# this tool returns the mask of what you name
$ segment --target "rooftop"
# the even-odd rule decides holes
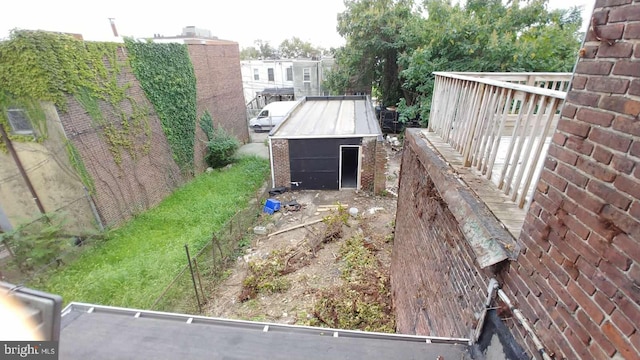
[[[128,358],[179,359],[210,359],[214,358],[235,359],[255,359],[259,358],[278,359],[302,358],[307,359],[415,359],[420,358],[469,359],[468,340],[364,332],[211,318],[199,316],[154,312],[76,303],[72,303],[63,311],[60,341],[60,359],[124,359]]]
[[[335,97],[306,97],[281,124],[272,131],[271,136],[275,138],[307,138],[330,137],[357,137],[378,136],[382,134],[380,127],[375,117],[374,109],[369,98],[365,96],[339,96]]]

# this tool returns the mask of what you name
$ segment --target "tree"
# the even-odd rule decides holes
[[[336,62],[334,68],[328,73],[323,85],[324,88],[328,89],[332,95],[340,95],[345,94],[348,90],[363,89],[370,89],[374,81],[374,71],[359,71],[359,69],[369,69],[374,67],[374,63],[367,63],[368,60],[360,50],[353,47],[345,46],[336,50],[335,57]]]
[[[292,37],[291,39],[287,39],[282,42],[279,47],[278,50],[282,58],[287,58],[291,59],[298,58],[308,58],[317,57],[322,54],[322,50],[315,47],[310,43],[303,41],[297,37]]]
[[[269,42],[259,39],[254,41],[254,43],[257,47],[259,52],[259,58],[264,59],[275,59],[279,58],[277,50],[271,46]]]
[[[404,52],[399,60],[404,90],[413,95],[400,101],[400,109],[404,121],[409,116],[420,114],[423,120],[427,120],[434,84],[433,71],[454,71],[501,72],[571,71],[579,45],[580,14],[577,8],[548,12],[546,8],[547,0],[533,0],[522,6],[516,0],[505,5],[499,0],[469,0],[466,6],[454,5],[445,0],[427,0],[425,4],[428,17],[418,20],[421,24],[413,29],[419,31],[410,34],[419,38],[420,45],[411,51]]]
[[[417,15],[413,10],[414,5],[412,0],[345,0],[346,11],[338,15],[338,22],[337,29],[340,35],[346,38],[347,42],[345,46],[336,56],[339,66],[349,66],[338,70],[340,81],[334,81],[332,85],[344,85],[344,80],[348,80],[348,86],[352,88],[365,88],[377,87],[381,93],[381,100],[384,105],[395,105],[403,95],[399,77],[398,58],[399,54],[407,50],[408,45],[402,35],[402,29],[411,19]],[[335,93],[345,89],[331,88]]]
[[[240,59],[243,60],[247,60],[258,59],[260,56],[260,51],[254,47],[252,45],[251,47],[243,48],[240,52]]]

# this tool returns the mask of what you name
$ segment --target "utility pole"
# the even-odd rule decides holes
[[[11,141],[8,136],[3,126],[0,123],[0,135],[8,150],[17,166],[19,171],[25,182],[39,210],[43,214],[47,213],[46,212],[23,166],[21,161],[16,152]]]

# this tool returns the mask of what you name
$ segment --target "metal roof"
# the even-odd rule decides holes
[[[376,119],[374,109],[369,98],[365,96],[337,96],[335,97],[306,97],[279,126],[273,129],[270,135],[273,138],[308,138],[331,137],[362,137],[381,136],[382,132]]]
[[[198,316],[155,312],[76,303],[72,303],[63,311],[59,353],[61,359],[283,359],[302,358],[306,360],[321,359],[437,359],[469,359],[468,339],[454,339],[364,332],[211,318]]]
[[[284,87],[280,88],[266,88],[259,92],[262,94],[265,95],[271,94],[274,95],[293,95],[294,93],[294,88],[292,87]]]

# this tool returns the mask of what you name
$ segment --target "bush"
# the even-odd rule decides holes
[[[26,271],[47,265],[58,257],[63,251],[71,246],[71,236],[62,233],[64,221],[61,215],[54,213],[45,214],[33,222],[19,226],[14,230],[6,233],[0,234],[0,242],[4,243],[12,252],[14,262],[21,270]]]
[[[239,148],[240,144],[236,138],[229,134],[222,128],[218,127],[217,129],[212,130],[211,135],[207,144],[207,153],[205,156],[205,160],[208,166],[215,168],[219,168],[224,166],[233,162],[235,151]]]

